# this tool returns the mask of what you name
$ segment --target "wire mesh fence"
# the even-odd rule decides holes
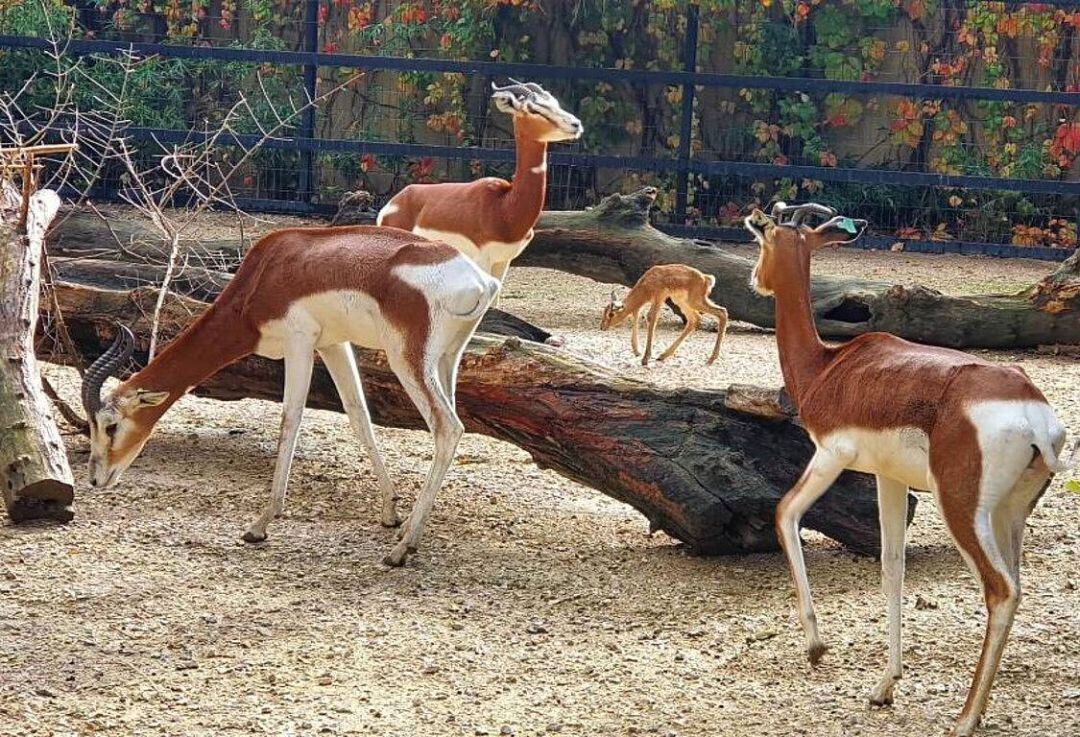
[[[132,49],[144,57],[127,133],[148,146],[210,129],[243,91],[258,85],[265,105],[287,108],[346,81],[319,109],[296,120],[240,171],[233,193],[255,205],[299,213],[331,207],[342,192],[366,188],[379,204],[407,183],[511,175],[513,167],[513,123],[489,105],[489,84],[513,75],[541,83],[583,120],[587,133],[580,142],[551,148],[549,208],[587,207],[609,192],[650,184],[659,190],[656,224],[681,232],[730,237],[748,208],[776,199],[818,199],[873,222],[872,245],[1004,253],[1023,247],[1027,254],[1059,259],[1075,246],[1080,209],[1080,2],[990,3],[977,0],[857,0],[836,4],[805,0],[715,0],[645,3],[437,2],[252,1],[50,3],[6,3],[0,19],[4,86],[13,86],[39,64],[47,26],[30,7],[52,8],[52,25],[72,28],[65,53],[95,57]],[[252,109],[253,119],[273,111]]]

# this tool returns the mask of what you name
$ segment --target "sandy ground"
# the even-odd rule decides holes
[[[279,407],[259,401],[220,403],[188,397],[167,415],[154,439],[115,490],[95,491],[85,487],[86,442],[67,438],[79,486],[76,521],[66,526],[0,527],[0,736],[47,735],[502,735],[945,735],[963,701],[982,637],[984,614],[978,588],[947,537],[931,499],[924,498],[911,529],[904,611],[906,671],[893,708],[872,710],[865,701],[885,662],[884,615],[877,564],[807,533],[807,558],[824,637],[833,648],[816,671],[805,662],[786,566],[780,554],[708,559],[690,556],[669,537],[646,535],[646,523],[633,510],[531,464],[522,450],[478,436],[466,436],[432,516],[422,549],[403,570],[387,570],[378,563],[394,539],[377,521],[375,480],[342,415],[310,411],[305,421],[285,518],[272,525],[265,545],[245,546],[238,536],[265,501],[273,460]],[[1026,593],[981,735],[1080,735],[1080,499],[1057,480],[1030,519],[1024,566]],[[667,366],[642,369],[630,354],[628,328],[603,334],[596,329],[609,287],[555,272],[513,269],[502,305],[568,337],[570,349],[662,384],[719,387],[732,382],[780,383],[772,335],[735,324],[718,364],[704,366],[714,334],[694,335]],[[975,292],[1019,288],[1048,270],[1044,263],[831,250],[815,268]],[[1080,431],[1080,366],[1075,359],[993,352],[992,359],[1023,364],[1074,432]],[[410,502],[431,456],[426,433],[379,430],[393,475]],[[47,371],[70,397],[77,391],[71,371],[51,366]],[[675,336],[676,322],[668,316],[658,339],[662,348]]]

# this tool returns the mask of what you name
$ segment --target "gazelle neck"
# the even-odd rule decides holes
[[[246,328],[232,311],[214,304],[203,315],[163,349],[145,368],[133,375],[116,390],[120,392],[137,389],[169,392],[169,397],[164,403],[143,409],[143,421],[156,422],[170,406],[190,390],[224,367],[252,353],[258,341],[258,331]]]
[[[828,363],[830,351],[822,342],[816,328],[810,295],[810,252],[799,249],[797,258],[779,260],[774,280],[776,337],[780,362],[786,390],[798,407],[802,404],[801,399]]]
[[[521,224],[524,228],[522,238],[535,224],[545,203],[547,175],[547,143],[537,140],[520,125],[515,122],[516,158],[515,172],[507,198],[508,210],[506,214],[509,222]]]

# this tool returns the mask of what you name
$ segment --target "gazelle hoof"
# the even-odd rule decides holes
[[[265,532],[261,533],[257,533],[251,530],[248,530],[243,534],[241,539],[245,542],[251,544],[255,544],[263,542],[268,538]]]
[[[899,680],[899,676],[885,676],[877,685],[873,690],[869,698],[869,703],[875,707],[884,707],[892,705],[894,700],[893,696],[893,692],[895,685]]]
[[[395,513],[391,515],[383,516],[380,520],[381,525],[386,528],[396,528],[400,526],[402,521],[400,517]]]
[[[400,567],[404,565],[409,551],[407,547],[402,543],[398,543],[383,560],[384,564],[390,567]]]
[[[807,654],[810,664],[815,667],[819,664],[822,658],[828,649],[828,647],[822,643],[817,643],[807,648]]]
[[[875,707],[884,707],[891,706],[894,700],[891,694],[881,696],[875,694],[869,698],[869,703]]]

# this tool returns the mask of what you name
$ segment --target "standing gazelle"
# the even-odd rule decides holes
[[[397,228],[356,227],[289,229],[269,233],[250,249],[232,280],[206,312],[140,371],[121,384],[103,402],[100,395],[104,380],[125,365],[133,350],[132,333],[123,326],[115,342],[85,373],[82,396],[91,426],[90,482],[95,486],[111,486],[140,452],[158,420],[175,401],[218,370],[252,353],[285,361],[283,415],[270,503],[242,537],[250,543],[265,540],[267,524],[283,510],[287,482],[316,351],[332,376],[353,429],[369,452],[381,492],[381,522],[388,527],[398,524],[395,492],[376,444],[351,344],[384,349],[390,366],[434,435],[435,452],[427,479],[396,545],[384,562],[400,566],[416,545],[463,430],[454,405],[456,375],[462,352],[498,290],[498,282],[448,245],[430,242]]]
[[[972,735],[984,710],[1020,596],[1019,566],[1026,518],[1055,473],[1067,468],[1060,458],[1066,432],[1045,399],[1021,369],[991,363],[957,350],[915,344],[886,333],[867,333],[835,348],[823,345],[816,330],[809,291],[811,254],[826,245],[856,241],[867,223],[844,218],[822,205],[785,206],[780,202],[769,216],[756,209],[744,222],[760,245],[760,256],[750,280],[760,294],[775,296],[776,336],[784,382],[817,449],[799,482],[784,497],[777,507],[777,529],[792,571],[810,662],[816,665],[826,649],[819,635],[798,531],[801,517],[846,468],[876,475],[880,510],[883,581],[888,610],[889,655],[887,669],[869,697],[875,706],[892,703],[894,685],[901,675],[901,616],[907,489],[932,491],[955,543],[982,585],[989,616],[981,655],[954,735]],[[830,218],[814,229],[802,222],[811,213]]]
[[[575,116],[563,110],[553,96],[537,84],[515,82],[505,87],[494,87],[493,98],[498,109],[512,115],[516,145],[516,167],[512,182],[489,176],[466,183],[413,184],[404,188],[387,203],[378,214],[377,224],[401,228],[454,246],[501,282],[506,278],[510,262],[520,254],[533,238],[533,230],[545,201],[547,174],[547,145],[552,142],[576,140],[583,134],[582,124]]]
[[[648,304],[646,345],[641,365],[646,366],[651,357],[655,328],[665,302],[669,299],[677,305],[686,318],[684,329],[668,349],[659,356],[659,362],[668,359],[689,335],[700,326],[702,313],[713,315],[718,323],[718,334],[708,364],[716,361],[726,332],[728,313],[727,309],[712,302],[709,296],[715,285],[715,277],[683,264],[656,265],[646,271],[622,301],[618,300],[616,291],[612,290],[609,304],[605,306],[600,327],[603,332],[617,326],[630,317],[632,321],[631,344],[634,355],[640,355],[638,336],[641,310]]]

